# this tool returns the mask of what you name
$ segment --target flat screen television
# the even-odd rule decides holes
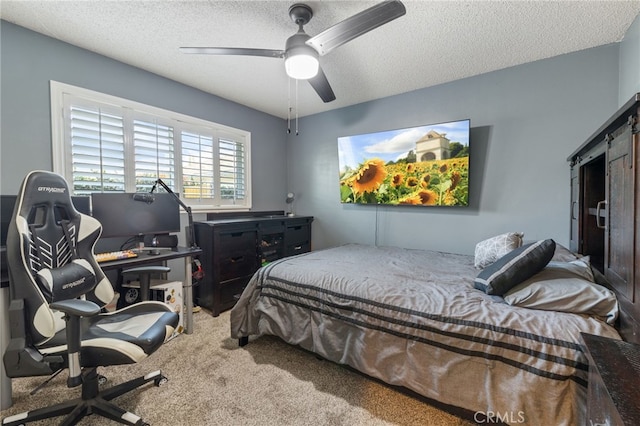
[[[470,119],[461,120],[343,137],[338,138],[340,198],[342,203],[429,206],[469,206],[469,143]]]
[[[101,238],[130,237],[148,235],[157,235],[180,232],[180,206],[171,193],[154,193],[152,197],[148,194],[120,193],[91,193],[92,216],[100,222],[103,228]]]

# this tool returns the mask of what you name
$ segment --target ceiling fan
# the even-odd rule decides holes
[[[397,18],[404,15],[406,11],[405,7],[401,2],[397,1],[385,1],[352,16],[332,26],[314,37],[308,36],[302,28],[313,18],[313,11],[307,4],[293,4],[289,9],[289,16],[299,28],[297,33],[288,38],[284,50],[217,47],[180,47],[181,52],[191,54],[234,55],[244,55],[277,58],[284,58],[286,72],[290,77],[300,80],[308,80],[310,84],[324,102],[330,102],[336,99],[335,95],[324,73],[319,65],[318,57],[326,54],[345,43]]]

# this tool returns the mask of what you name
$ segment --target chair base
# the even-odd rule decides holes
[[[95,367],[83,372],[82,397],[50,406],[6,417],[2,421],[2,425],[9,426],[23,425],[29,422],[66,415],[67,416],[59,425],[75,425],[84,417],[95,414],[108,418],[123,424],[139,426],[148,425],[138,416],[122,409],[109,401],[153,380],[157,387],[166,382],[167,378],[163,376],[159,370],[149,374],[129,381],[100,392],[98,388],[99,377]]]

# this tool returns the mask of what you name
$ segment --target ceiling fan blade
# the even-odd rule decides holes
[[[309,39],[306,43],[318,51],[320,55],[324,55],[337,47],[350,41],[355,38],[368,32],[405,14],[406,10],[401,1],[387,1],[380,3],[353,16],[331,27],[317,35]]]
[[[320,67],[316,76],[308,80],[313,89],[315,90],[322,100],[326,103],[330,102],[336,99],[335,95],[324,73]]]
[[[247,48],[235,48],[213,47],[179,47],[180,51],[187,54],[198,54],[221,55],[236,55],[255,56],[279,58],[284,57],[284,50],[257,49]]]

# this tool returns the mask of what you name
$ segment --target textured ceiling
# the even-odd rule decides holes
[[[330,103],[324,104],[307,83],[302,81],[298,85],[298,114],[304,116],[447,82],[566,53],[621,41],[626,31],[640,12],[640,0],[625,1],[404,1],[407,11],[406,15],[342,46],[319,59],[338,99]],[[295,82],[290,83],[285,73],[283,60],[257,57],[187,55],[178,52],[180,46],[248,47],[284,50],[284,41],[298,29],[288,16],[288,8],[294,1],[19,1],[3,0],[0,5],[0,16],[5,20],[35,31],[282,118],[287,116],[289,96],[295,106]],[[304,30],[311,36],[377,3],[373,1],[306,1],[315,14]]]

